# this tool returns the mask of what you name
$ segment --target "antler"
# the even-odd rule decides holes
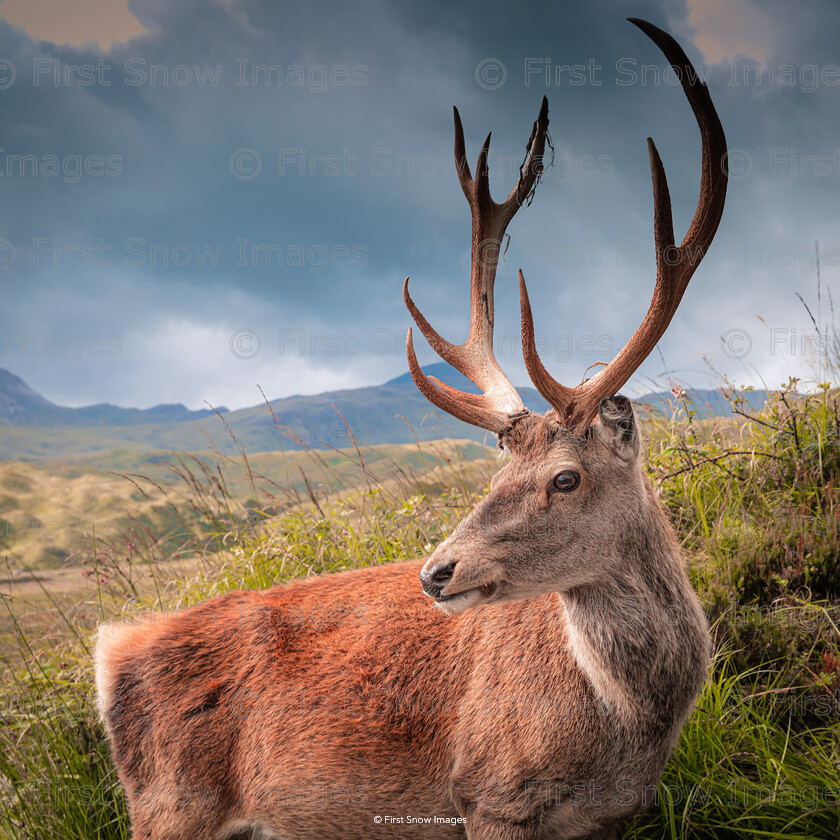
[[[675,245],[669,192],[664,168],[652,139],[648,138],[654,200],[654,229],[657,275],[652,301],[643,321],[627,343],[611,362],[591,379],[574,388],[564,387],[550,376],[537,355],[532,314],[523,275],[519,271],[523,349],[526,366],[534,386],[553,407],[564,424],[585,429],[596,415],[600,399],[617,393],[652,351],[672,320],[692,275],[712,242],[723,212],[728,177],[726,138],[706,85],[701,82],[695,69],[677,42],[669,35],[646,21],[628,18],[660,48],[678,75],[699,127],[702,139],[702,168],[699,202],[686,236],[679,247]]]
[[[412,329],[408,330],[406,346],[410,372],[415,383],[427,399],[448,413],[468,423],[497,432],[510,415],[524,411],[522,400],[498,364],[493,351],[494,301],[494,284],[501,244],[507,225],[532,192],[543,169],[543,158],[548,122],[548,103],[544,96],[538,120],[534,123],[517,184],[503,203],[497,204],[490,196],[487,160],[490,138],[489,133],[477,159],[476,178],[472,178],[466,155],[464,134],[458,110],[454,109],[455,135],[455,157],[459,181],[471,208],[472,220],[471,277],[471,310],[469,336],[463,345],[455,345],[442,338],[419,311],[408,293],[408,277],[403,286],[404,300],[415,322],[438,355],[466,376],[482,390],[482,395],[465,393],[423,373],[417,360],[413,344]]]

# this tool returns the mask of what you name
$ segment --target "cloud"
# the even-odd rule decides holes
[[[3,0],[0,6],[0,17],[21,28],[34,39],[62,45],[79,46],[92,43],[107,51],[117,42],[124,42],[146,33],[146,29],[128,9],[126,0]]]
[[[689,22],[696,31],[695,44],[702,52],[707,62],[713,64],[738,56],[747,57],[759,62],[767,62],[773,46],[773,26],[771,20],[748,0],[688,0]]]
[[[18,74],[0,76],[4,121],[0,166],[0,243],[14,246],[14,263],[0,261],[0,363],[58,402],[76,405],[101,401],[144,406],[166,401],[239,407],[259,402],[258,382],[270,397],[381,382],[404,371],[407,315],[399,289],[409,274],[416,302],[443,336],[462,340],[468,323],[470,214],[454,172],[451,105],[459,106],[472,164],[487,130],[493,131],[489,162],[492,195],[500,200],[512,186],[542,94],[548,94],[555,155],[531,206],[517,214],[496,288],[496,329],[505,350],[498,357],[515,382],[527,381],[521,357],[516,269],[525,270],[547,367],[559,380],[573,384],[597,359],[608,359],[630,336],[648,309],[655,276],[651,188],[645,135],[654,136],[667,169],[678,240],[689,226],[697,202],[700,160],[699,135],[681,91],[668,81],[661,53],[604,0],[572,8],[544,3],[539,26],[504,9],[430,0],[427,6],[364,0],[363,9],[325,0],[326,10],[258,0],[238,0],[232,5],[204,0],[132,0],[131,9],[150,31],[127,45],[61,47],[0,21],[0,55]],[[692,0],[690,14],[667,26],[687,45],[695,32],[710,61],[729,52],[788,62],[799,71],[790,84],[755,74],[734,81],[726,63],[709,66],[709,87],[735,153],[726,213],[716,241],[693,280],[675,322],[638,376],[640,386],[669,368],[690,384],[709,384],[701,354],[715,355],[717,368],[741,381],[775,383],[788,372],[784,348],[767,330],[806,330],[808,321],[793,292],[815,296],[814,239],[822,243],[822,284],[839,287],[840,84],[828,71],[811,84],[809,66],[832,70],[840,6],[786,12],[778,0],[765,17],[742,3],[724,7]],[[753,349],[744,359],[723,353],[720,336],[736,328],[748,331]],[[475,74],[489,57],[505,64],[506,83],[489,90]],[[637,15],[662,24],[663,8],[656,0],[638,0]],[[790,369],[808,371],[805,355],[791,345]],[[630,61],[638,73],[632,85],[620,69]],[[255,329],[263,341],[258,354],[248,332]],[[527,74],[535,60],[550,72]],[[593,76],[569,73],[595,65]]]

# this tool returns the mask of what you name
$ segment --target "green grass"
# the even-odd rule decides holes
[[[212,494],[189,478],[189,473],[201,476],[205,482],[222,467],[224,487],[214,494],[220,499],[231,496],[236,502],[277,510],[299,502],[312,489],[321,494],[353,487],[363,480],[364,473],[353,450],[336,449],[258,453],[234,458],[213,450],[186,454],[159,451],[150,456],[122,450],[99,456],[30,462],[0,460],[0,548],[13,570],[45,572],[70,565],[82,566],[91,549],[93,534],[111,544],[119,541],[120,535],[141,531],[149,538],[168,540],[171,550],[179,540],[187,539],[197,520],[207,521]],[[417,444],[388,444],[365,448],[365,466],[377,481],[384,481],[402,472],[426,471],[445,457],[437,441]],[[467,440],[457,442],[458,456],[468,460],[485,459],[495,450]]]
[[[732,651],[722,648],[716,655],[711,676],[656,791],[650,794],[651,809],[636,819],[625,836],[635,838],[803,838],[836,838],[840,813],[840,752],[836,700],[833,704],[783,685],[771,663],[743,671]],[[821,711],[831,714],[806,726],[802,719]]]
[[[657,789],[643,793],[651,806],[624,829],[627,838],[837,838],[840,821],[840,591],[838,397],[826,388],[804,398],[782,388],[762,416],[727,421],[695,419],[688,404],[674,420],[652,417],[647,424],[649,470],[691,563],[691,574],[712,619],[716,654],[709,680]],[[429,552],[483,494],[498,462],[486,452],[471,453],[462,445],[432,457],[418,447],[415,459],[397,459],[365,449],[313,454],[310,468],[322,471],[317,481],[295,477],[295,488],[281,477],[261,481],[252,462],[237,466],[248,492],[234,492],[228,467],[187,460],[175,465],[175,475],[192,512],[176,551],[167,540],[140,540],[127,560],[125,542],[105,540],[95,546],[90,593],[81,605],[54,604],[40,622],[9,600],[0,717],[0,838],[127,838],[125,806],[93,707],[89,643],[100,615],[131,614],[144,606],[177,607],[235,588],[260,588],[298,577],[417,557]],[[335,468],[347,471],[334,486],[323,480]],[[148,586],[137,586],[142,569]]]

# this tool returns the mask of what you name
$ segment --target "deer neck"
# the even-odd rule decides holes
[[[710,643],[707,624],[698,599],[686,575],[683,562],[664,516],[655,517],[653,532],[639,542],[637,533],[632,541],[615,547],[616,554],[609,566],[615,573],[608,579],[577,587],[559,594],[566,610],[570,647],[575,660],[601,701],[620,718],[636,727],[646,724],[661,732],[663,728],[678,731],[691,709],[706,676]]]

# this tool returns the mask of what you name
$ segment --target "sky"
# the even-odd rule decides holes
[[[468,324],[470,219],[452,158],[452,105],[461,110],[471,162],[491,130],[490,187],[498,201],[510,191],[543,95],[548,95],[554,159],[530,204],[514,217],[496,283],[497,356],[515,385],[527,382],[518,336],[517,268],[526,274],[545,366],[563,384],[577,384],[589,366],[614,356],[645,316],[655,280],[651,191],[646,136],[654,137],[668,174],[678,242],[694,213],[699,185],[700,139],[690,108],[658,48],[624,18],[643,17],[675,35],[707,82],[727,135],[731,176],[722,227],[657,349],[623,391],[630,395],[681,385],[713,388],[725,377],[735,384],[777,386],[793,375],[814,383],[823,378],[831,316],[829,289],[840,295],[840,4],[715,0],[560,3],[439,2],[220,0],[1,0],[0,13],[0,363],[55,403],[72,406],[102,402],[141,407],[170,402],[242,408],[269,398],[378,384],[405,371],[406,313],[400,284],[410,274],[414,300],[443,336],[463,341]],[[421,339],[420,363],[437,361]],[[822,339],[798,295],[809,305]]]

